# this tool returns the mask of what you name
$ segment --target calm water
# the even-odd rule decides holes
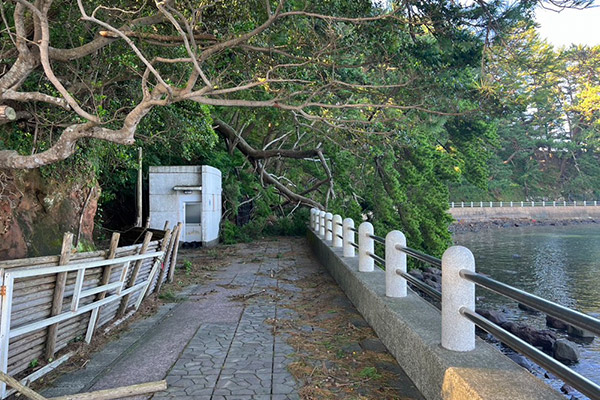
[[[496,279],[558,303],[595,316],[600,316],[600,225],[581,225],[580,226],[540,227],[531,227],[485,230],[480,232],[458,234],[454,235],[454,243],[469,247],[475,256],[477,271],[485,273]],[[510,320],[524,321],[540,329],[545,327],[545,317],[532,315],[517,308],[517,303],[479,288],[477,289],[478,307],[506,311]],[[596,383],[600,383],[600,339],[596,337],[592,343],[580,344],[581,361],[572,368]]]

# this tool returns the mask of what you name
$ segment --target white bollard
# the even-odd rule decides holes
[[[454,351],[469,351],[475,349],[475,325],[470,321],[461,315],[459,311],[462,306],[475,311],[475,284],[460,277],[459,273],[461,269],[475,272],[475,263],[474,258],[470,250],[461,246],[452,246],[443,253],[442,261],[442,348]]]
[[[334,215],[332,221],[333,231],[332,246],[335,247],[342,247],[343,243],[343,239],[339,237],[343,235],[342,226],[342,217],[338,214]]]
[[[310,213],[310,227],[314,232],[316,225],[316,215],[317,209],[315,208],[311,208]]]
[[[343,220],[343,229],[342,227],[343,233],[342,232],[343,240],[343,257],[355,257],[355,248],[350,244],[355,242],[354,222],[351,218],[347,218]]]
[[[320,225],[319,226],[319,236],[324,239],[325,237],[326,222],[325,218],[326,212],[324,211],[320,211],[319,216]]]
[[[333,216],[332,213],[326,213],[325,216],[325,222],[326,220],[325,227],[325,240],[331,241],[332,239],[332,220]]]
[[[321,224],[320,217],[320,212],[317,208],[315,211],[315,233],[318,235],[320,231],[320,222]]]
[[[386,297],[406,297],[407,293],[407,281],[395,272],[399,270],[405,273],[407,272],[407,257],[406,253],[399,251],[394,247],[398,244],[406,248],[406,237],[402,232],[395,230],[390,232],[386,235],[385,252],[386,278]]]
[[[363,222],[359,227],[358,239],[359,251],[359,272],[370,272],[374,271],[374,259],[366,253],[374,254],[374,240],[369,235],[374,235],[374,229],[372,224],[368,222]]]

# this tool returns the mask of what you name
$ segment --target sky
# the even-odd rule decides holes
[[[571,9],[566,9],[560,12],[551,11],[539,8],[536,12],[536,20],[541,26],[538,30],[541,37],[545,38],[557,48],[574,44],[580,44],[592,46],[596,45],[600,45],[600,5],[597,1],[594,7],[588,8],[583,10]]]

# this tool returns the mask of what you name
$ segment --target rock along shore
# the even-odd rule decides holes
[[[464,221],[458,220],[449,226],[449,231],[454,234],[457,234],[469,232],[476,232],[484,230],[505,228],[509,228],[529,226],[564,226],[571,225],[594,224],[600,223],[600,219],[595,219],[590,218],[586,219],[547,219],[543,220],[529,219],[493,219],[485,221]]]

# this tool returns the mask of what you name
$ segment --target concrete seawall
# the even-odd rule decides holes
[[[485,207],[476,207],[452,208],[448,211],[457,221],[474,222],[483,222],[493,220],[512,219],[516,220],[520,219],[551,220],[579,220],[600,219],[600,206],[588,206],[544,207],[537,206],[533,207],[495,207],[491,208]]]
[[[542,400],[565,400],[562,396],[491,346],[478,339],[475,350],[464,352],[452,352],[441,347],[441,313],[409,289],[407,298],[390,298],[385,296],[385,272],[377,268],[372,272],[358,272],[358,257],[343,257],[341,248],[331,248],[331,241],[324,241],[309,230],[307,235],[310,246],[318,259],[328,270],[348,297],[374,330],[427,400]]]

